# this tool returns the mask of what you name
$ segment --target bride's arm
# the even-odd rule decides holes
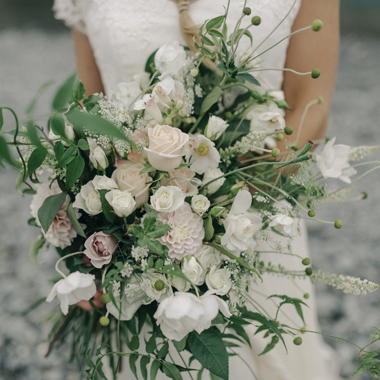
[[[292,126],[296,132],[291,137],[295,137],[303,112],[307,103],[321,96],[325,99],[323,103],[310,108],[301,131],[299,143],[300,148],[309,140],[314,140],[322,138],[326,132],[329,113],[334,88],[339,52],[339,0],[302,0],[301,8],[293,26],[293,31],[311,24],[314,19],[321,19],[324,24],[322,30],[318,32],[310,30],[297,34],[290,39],[285,67],[302,72],[307,72],[317,67],[321,72],[319,79],[313,79],[309,76],[300,76],[285,71],[283,87],[285,98],[292,110],[286,113],[286,124]]]
[[[74,28],[73,27],[72,31],[74,42],[78,74],[79,78],[83,83],[86,89],[86,96],[90,95],[90,94],[103,92],[104,94],[104,89],[99,70],[94,57],[93,51],[87,36]]]

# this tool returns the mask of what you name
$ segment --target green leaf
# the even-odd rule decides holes
[[[78,152],[78,148],[75,146],[70,146],[65,152],[62,157],[58,162],[57,167],[60,168],[65,166],[71,162],[74,159]]]
[[[274,100],[274,101],[277,105],[279,108],[284,109],[291,110],[291,109],[285,100],[279,100],[281,101]]]
[[[201,39],[201,41],[203,45],[214,46],[213,40],[212,42],[209,38],[208,38],[204,36]]]
[[[203,102],[201,108],[200,114],[202,115],[206,113],[219,99],[223,92],[222,88],[220,86],[216,86],[206,97]]]
[[[178,352],[180,352],[184,350],[186,346],[187,338],[189,336],[185,336],[181,341],[177,341],[173,340],[172,342]]]
[[[82,150],[82,151],[86,151],[89,150],[89,146],[86,140],[82,139],[80,139],[77,144],[78,148]]]
[[[221,378],[220,377],[216,375],[211,372],[210,371],[210,376],[211,380],[221,380]]]
[[[150,361],[150,357],[148,356],[144,356],[141,358],[140,365],[141,373],[143,377],[144,380],[147,380],[148,376],[147,369],[147,365],[148,365]]]
[[[130,355],[129,360],[129,365],[132,372],[136,378],[138,380],[136,365],[136,360],[137,362],[139,355],[134,353]]]
[[[81,80],[77,80],[73,88],[73,98],[76,102],[80,102],[85,96],[85,88]]]
[[[154,225],[152,231],[145,234],[150,238],[151,238],[155,239],[163,236],[172,229],[169,225],[165,224],[162,221],[158,220],[157,220]]]
[[[211,29],[217,29],[221,27],[223,22],[225,18],[224,14],[223,16],[219,16],[215,18],[212,19],[206,23],[206,30],[208,31]]]
[[[148,166],[147,166],[138,173],[140,174],[152,172],[156,170],[153,166],[149,164]]]
[[[366,369],[365,368],[363,365],[360,365],[354,372],[352,375],[353,376],[359,375],[365,372]]]
[[[8,164],[9,164],[16,167],[16,164],[11,155],[9,150],[8,145],[5,139],[1,136],[0,137],[0,164],[3,158]]]
[[[44,264],[44,263],[39,261],[37,258],[38,253],[44,244],[46,240],[46,239],[42,237],[38,240],[32,243],[29,250],[29,256],[33,262],[40,265]]]
[[[212,36],[223,38],[223,34],[217,30],[215,29],[211,29],[207,32]]]
[[[257,86],[261,86],[261,85],[253,75],[246,73],[239,73],[237,77],[237,78],[240,82],[244,84],[246,80],[247,81],[251,83],[256,85]]]
[[[28,171],[29,175],[31,175],[41,166],[45,159],[47,155],[47,150],[44,148],[36,148],[31,154],[29,159],[28,162]]]
[[[233,324],[228,326],[230,327],[228,328],[234,329],[237,334],[245,340],[250,347],[251,347],[251,344],[250,339],[246,331],[241,325],[237,324]]]
[[[85,166],[85,162],[83,158],[81,156],[77,156],[68,164],[66,174],[66,189],[68,190],[75,184],[82,174]]]
[[[152,231],[153,229],[153,227],[157,219],[157,215],[155,213],[151,212],[152,213],[147,213],[145,217],[143,222],[144,232],[146,234]]]
[[[98,134],[116,138],[122,140],[129,141],[125,134],[113,124],[100,116],[86,113],[76,110],[75,110],[67,114],[67,119],[76,127],[80,129],[86,128],[87,129]]]
[[[67,211],[67,215],[70,221],[73,226],[74,230],[76,231],[78,235],[83,237],[86,238],[85,232],[84,231],[82,227],[77,218],[72,205],[71,203],[68,207]]]
[[[1,132],[4,122],[3,114],[3,110],[1,107],[0,110],[0,130]]]
[[[65,149],[61,141],[57,141],[54,146],[54,150],[55,156],[57,161],[60,161],[65,151]]]
[[[203,222],[205,233],[205,235],[204,240],[207,241],[211,240],[213,238],[214,232],[214,228],[212,222],[212,218],[210,214]]]
[[[362,365],[367,366],[371,366],[379,363],[380,361],[380,360],[373,358],[368,358],[363,361]]]
[[[51,122],[50,120],[52,132],[56,135],[61,136],[65,138],[66,137],[65,130],[65,122],[61,113],[54,113],[51,118]]]
[[[157,355],[159,359],[165,358],[168,353],[169,349],[169,345],[166,341],[159,351]]]
[[[37,132],[37,129],[33,122],[29,122],[27,126],[27,135],[31,142],[31,143],[37,147],[43,147]]]
[[[131,339],[130,346],[131,349],[133,350],[137,350],[139,347],[140,343],[138,335],[133,335]]]
[[[279,341],[278,335],[277,337],[276,335],[272,337],[271,342],[267,344],[267,345],[264,349],[259,355],[259,356],[263,355],[268,352],[272,350],[276,345]]]
[[[259,102],[263,102],[264,100],[258,91],[252,90],[251,89],[250,94],[252,97],[253,98],[259,101]]]
[[[107,220],[108,221],[112,224],[114,223],[116,216],[113,211],[113,209],[111,205],[110,205],[105,197],[106,193],[107,195],[108,190],[99,190],[102,205],[103,213]]]
[[[145,72],[152,74],[156,71],[155,62],[155,56],[158,50],[157,48],[148,58],[145,67]]]
[[[61,207],[65,201],[67,193],[63,192],[58,194],[47,197],[42,205],[38,211],[38,218],[40,222],[42,228],[46,233]]]
[[[162,245],[159,241],[153,241],[147,236],[138,239],[138,245],[141,247],[148,247],[149,251],[154,254],[156,254],[160,256],[163,256],[167,251],[168,250],[166,246]]]
[[[224,380],[229,380],[229,372],[228,353],[221,337],[214,329],[208,329],[199,334],[194,331],[189,334],[188,341],[192,353],[201,364],[204,367]]]
[[[238,39],[242,33],[250,38],[251,42],[252,45],[253,41],[253,38],[251,33],[250,32],[250,31],[243,29],[239,29],[236,33],[235,35],[234,44],[236,44]]]
[[[177,367],[173,364],[168,362],[164,362],[163,365],[163,369],[165,374],[170,378],[176,380],[182,380],[182,376],[180,372]]]
[[[161,365],[160,361],[156,359],[155,359],[152,364],[151,366],[150,375],[150,380],[155,380],[159,369]]]
[[[100,99],[100,97],[96,95],[90,95],[83,100],[83,105],[88,112],[92,111],[97,105],[98,107],[98,102]]]
[[[137,225],[134,225],[130,226],[130,231],[135,237],[139,238],[143,238],[144,236],[144,232],[142,227]]]
[[[53,101],[52,106],[54,110],[61,110],[65,108],[66,104],[70,102],[72,97],[72,89],[75,83],[76,79],[76,73],[73,74],[73,75],[69,77],[59,89],[55,96]]]
[[[146,343],[146,352],[149,354],[153,353],[155,351],[156,347],[156,334],[154,333]]]

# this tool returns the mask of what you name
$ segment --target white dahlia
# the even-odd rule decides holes
[[[188,203],[184,203],[179,209],[171,213],[158,213],[159,217],[164,224],[168,224],[172,229],[158,240],[169,248],[169,256],[173,259],[182,260],[182,258],[188,255],[195,255],[201,246],[204,236],[204,231],[202,218],[198,215],[192,212],[190,205]]]

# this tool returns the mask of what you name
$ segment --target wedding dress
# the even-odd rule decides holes
[[[64,20],[68,26],[73,26],[88,36],[100,71],[106,94],[118,93],[118,83],[131,81],[133,76],[141,72],[149,55],[163,44],[176,40],[183,44],[178,23],[178,10],[174,0],[55,0],[54,9],[57,18]],[[304,334],[302,346],[294,346],[291,336],[285,336],[289,354],[280,343],[273,350],[262,356],[258,356],[268,342],[261,334],[254,335],[256,328],[250,325],[247,329],[252,344],[252,350],[247,346],[236,350],[242,358],[235,356],[230,359],[230,380],[255,378],[242,359],[251,366],[258,380],[335,380],[339,378],[334,367],[331,350],[318,334]],[[310,307],[304,309],[307,330],[318,331],[313,287],[308,280],[293,281],[286,278],[266,275],[263,283],[256,284],[249,296],[261,303],[271,315],[275,315],[276,309],[272,300],[266,300],[266,296],[273,294],[284,294],[302,299],[304,293],[309,293],[310,298],[305,300]],[[253,28],[252,32],[255,46],[265,38],[287,13],[293,4],[293,0],[248,0],[246,5],[252,8],[252,15],[259,15],[262,20],[261,25]],[[189,13],[196,25],[201,24],[206,20],[223,14],[228,0],[190,0]],[[268,68],[284,68],[288,42],[284,41],[274,49],[262,56],[261,65]],[[299,0],[294,7],[287,18],[259,50],[262,51],[290,33],[291,28],[300,6]],[[275,265],[281,264],[288,268],[300,270],[305,268],[298,257],[269,253],[264,253],[262,259]],[[263,71],[258,78],[262,85],[260,91],[281,89],[283,78],[282,71]],[[303,257],[308,257],[307,231],[301,222],[301,236],[295,238],[292,243],[292,252]],[[284,314],[280,313],[279,317],[282,322],[300,328],[303,324],[291,305],[283,307]],[[231,30],[240,16],[245,0],[232,0],[227,24]],[[130,379],[134,378],[126,364],[118,379]],[[257,249],[263,251],[274,251],[265,243],[261,243]],[[159,374],[157,379],[166,379],[165,374]],[[242,49],[248,48],[243,39]],[[209,378],[205,370],[203,378]]]

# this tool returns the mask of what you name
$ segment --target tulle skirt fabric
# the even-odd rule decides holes
[[[280,341],[274,349],[264,355],[258,356],[269,342],[269,338],[263,339],[264,332],[255,335],[257,327],[251,325],[244,327],[251,341],[251,348],[247,345],[233,349],[238,355],[229,357],[229,380],[340,380],[336,357],[336,352],[324,342],[321,335],[312,333],[301,334],[295,330],[296,336],[302,336],[303,344],[297,347],[293,342],[294,337],[284,335],[288,353]],[[304,318],[306,322],[305,330],[320,331],[317,318],[314,288],[309,279],[292,279],[272,274],[264,274],[262,283],[258,283],[251,288],[250,297],[261,305],[271,317],[275,316],[279,300],[266,298],[270,295],[276,294],[302,299],[309,307],[303,307]],[[276,267],[279,263],[287,269],[296,270],[304,270],[305,266],[301,264],[301,259],[295,256],[275,253],[261,253],[261,259],[267,263],[270,262]],[[293,253],[303,257],[309,257],[307,232],[304,224],[301,220],[300,226],[301,234],[293,239],[291,244]],[[293,305],[284,305],[278,316],[279,321],[292,327],[299,328],[304,326]],[[125,360],[122,371],[118,375],[117,380],[129,380],[135,378],[128,366],[128,360]],[[274,251],[265,242],[256,247],[260,251]],[[175,362],[181,365],[181,360],[176,353],[175,348],[171,346]],[[286,245],[286,239],[276,235],[271,237],[281,243]],[[163,380],[169,378],[164,374],[159,372],[156,380]],[[202,379],[210,379],[208,371],[203,371]],[[184,380],[191,380],[191,377],[183,371],[182,375]],[[111,371],[105,368],[110,380],[112,379]],[[258,311],[251,305],[246,306],[253,311]],[[308,299],[302,298],[305,293],[310,294]],[[141,347],[145,346],[144,338],[141,338]],[[144,327],[143,333],[149,331],[149,327]],[[184,353],[185,360],[190,357]],[[192,378],[197,378],[195,373]]]

